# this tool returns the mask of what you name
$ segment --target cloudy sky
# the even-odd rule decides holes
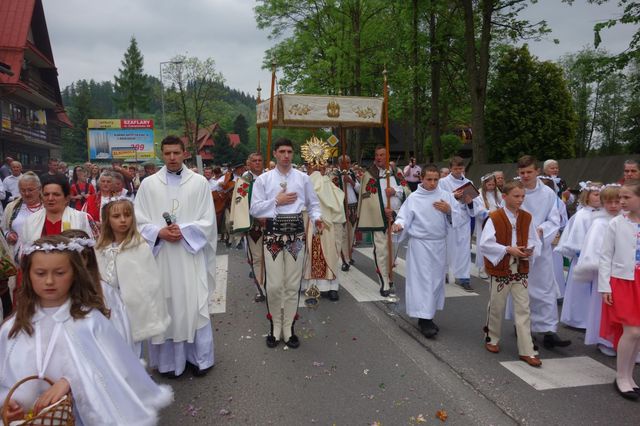
[[[144,57],[146,73],[158,76],[160,63],[168,60],[177,54],[215,59],[218,71],[222,72],[229,86],[253,94],[258,84],[267,88],[271,80],[269,72],[261,69],[264,51],[272,45],[265,32],[256,28],[253,10],[255,0],[43,0],[46,18],[56,64],[58,68],[61,88],[78,79],[112,80],[118,69],[131,36],[135,36]],[[547,40],[529,43],[533,53],[541,58],[554,60],[566,53],[573,52],[593,43],[593,26],[596,22],[616,16],[619,12],[616,0],[612,0],[603,6],[588,5],[586,0],[576,0],[571,7],[558,0],[540,0],[538,4],[531,6],[523,16],[533,21],[545,19],[554,31]],[[627,46],[635,28],[627,26],[603,32],[603,46],[612,52],[619,52]],[[561,40],[558,46],[552,42],[553,37]]]

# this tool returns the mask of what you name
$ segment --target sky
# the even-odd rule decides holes
[[[264,89],[262,97],[268,97],[268,87],[270,83],[270,72],[261,68],[265,51],[276,42],[268,39],[268,32],[257,29],[253,9],[256,2],[252,0],[42,0],[61,89],[78,79],[111,80],[117,73],[131,37],[135,36],[144,58],[145,73],[159,77],[159,64],[179,54],[215,59],[218,72],[222,72],[228,86],[255,95],[259,83]],[[599,21],[611,18],[620,13],[615,0],[600,6],[588,4],[586,0],[575,0],[572,7],[558,0],[541,0],[524,11],[522,16],[534,22],[545,19],[553,32],[540,42],[528,42],[531,52],[542,60],[556,60],[564,54],[576,52],[593,43],[593,25]],[[625,49],[635,30],[632,26],[619,27],[602,32],[603,46],[613,54]],[[559,45],[552,43],[554,38],[561,40]]]

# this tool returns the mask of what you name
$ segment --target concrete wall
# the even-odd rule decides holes
[[[635,154],[633,155],[623,155],[600,157],[592,157],[562,160],[558,160],[560,169],[560,176],[566,181],[570,188],[576,188],[579,182],[588,180],[606,183],[612,183],[618,181],[623,176],[623,164],[626,159],[634,159],[640,162],[640,155]],[[517,168],[515,163],[506,163],[504,164],[472,165],[467,171],[466,176],[479,186],[480,181],[480,177],[487,173],[497,170],[503,170],[506,179],[510,179],[517,176]],[[538,163],[541,169],[543,160]]]

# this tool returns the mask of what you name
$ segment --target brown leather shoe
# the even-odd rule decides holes
[[[519,356],[519,359],[525,362],[529,365],[533,367],[539,367],[543,364],[542,363],[540,359],[534,356]]]
[[[497,344],[485,343],[485,347],[489,352],[494,353],[499,353],[500,349],[498,345]]]

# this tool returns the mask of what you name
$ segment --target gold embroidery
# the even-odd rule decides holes
[[[338,118],[340,115],[340,106],[334,99],[327,104],[327,116],[331,118]]]
[[[353,107],[353,111],[358,117],[366,119],[374,118],[376,114],[375,113],[371,107],[367,107],[363,109],[362,107],[358,106],[354,108]]]
[[[308,115],[308,114],[312,109],[309,105],[303,104],[293,104],[289,109],[289,113],[293,115],[297,115],[301,116]]]

